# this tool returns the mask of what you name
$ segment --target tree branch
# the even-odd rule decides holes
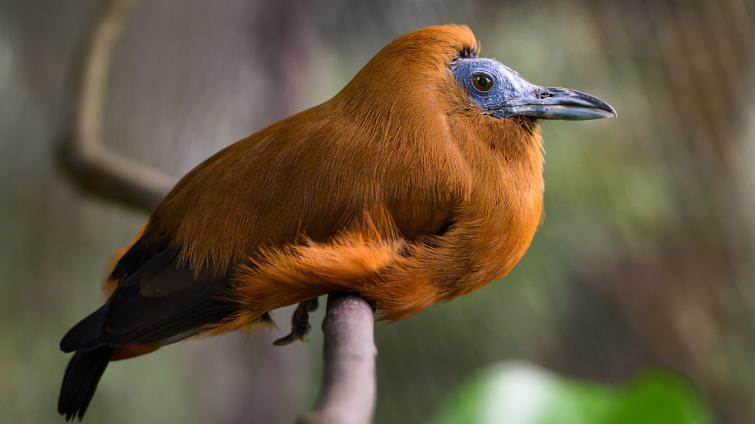
[[[377,353],[373,337],[374,319],[372,307],[364,300],[353,294],[332,294],[328,296],[326,316],[322,326],[325,340],[324,345],[324,359],[323,382],[319,401],[316,409],[301,418],[299,423],[308,424],[366,424],[370,422],[373,413],[376,395],[375,362]]]
[[[108,6],[91,39],[88,53],[83,64],[83,76],[79,82],[80,88],[77,113],[74,131],[66,147],[63,158],[65,167],[78,183],[91,191],[103,196],[118,199],[146,210],[153,210],[175,183],[175,179],[161,171],[125,157],[109,149],[104,142],[104,111],[106,103],[108,76],[114,48],[120,38],[124,26],[137,0],[113,0]]]

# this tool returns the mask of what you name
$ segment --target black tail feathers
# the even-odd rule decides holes
[[[76,352],[66,369],[58,401],[58,412],[66,417],[66,421],[76,418],[82,419],[95,392],[97,385],[107,366],[113,352],[113,347],[102,346],[93,350]]]

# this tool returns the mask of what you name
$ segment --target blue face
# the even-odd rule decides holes
[[[515,99],[519,98],[523,93],[534,92],[538,87],[523,79],[517,72],[494,60],[485,58],[459,59],[451,63],[451,69],[459,82],[465,87],[472,101],[484,111],[496,117],[505,117],[501,106],[506,104]]]
[[[483,113],[499,118],[507,118],[517,116],[526,116],[543,119],[561,119],[576,120],[595,119],[616,116],[614,109],[606,103],[595,97],[573,90],[550,87],[540,87],[525,80],[517,72],[494,60],[485,58],[460,58],[450,64],[450,68],[458,82],[464,87],[472,102],[478,106]]]

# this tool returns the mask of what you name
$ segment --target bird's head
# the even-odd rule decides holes
[[[493,59],[478,57],[479,46],[473,32],[466,26],[444,25],[427,27],[401,36],[383,49],[365,66],[345,88],[339,96],[356,111],[369,111],[368,116],[374,117],[390,113],[395,116],[399,111],[417,121],[422,114],[440,111],[447,116],[455,113],[491,118],[495,121],[520,121],[533,122],[539,119],[589,120],[616,116],[616,112],[610,105],[594,96],[571,89],[539,86],[529,82],[512,69]]]
[[[450,63],[450,68],[459,84],[463,86],[472,102],[485,114],[498,118],[508,118],[521,116],[539,119],[584,120],[605,118],[617,116],[615,110],[608,104],[594,96],[574,90],[555,87],[543,87],[530,83],[510,68],[492,59],[472,57],[462,57]]]

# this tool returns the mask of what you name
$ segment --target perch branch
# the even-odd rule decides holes
[[[322,388],[317,408],[300,419],[301,424],[368,424],[371,420],[376,396],[375,363],[377,352],[373,338],[374,317],[372,308],[366,301],[355,295],[347,294],[332,294],[328,296],[326,317],[322,324],[324,336],[324,364]]]

